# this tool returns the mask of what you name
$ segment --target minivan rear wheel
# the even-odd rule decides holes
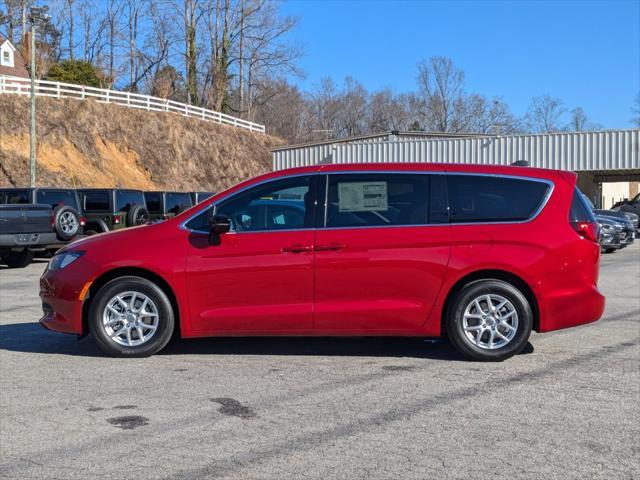
[[[532,330],[533,318],[531,306],[521,291],[511,284],[497,279],[488,279],[475,281],[464,286],[455,296],[448,311],[446,326],[449,337],[454,346],[464,355],[470,359],[482,361],[502,361],[520,352],[525,346]]]
[[[132,276],[118,277],[104,285],[98,292],[92,302],[89,311],[89,320],[90,328],[100,348],[109,355],[121,357],[144,357],[152,355],[164,348],[171,338],[174,328],[174,314],[171,302],[163,290],[154,283],[144,278]]]

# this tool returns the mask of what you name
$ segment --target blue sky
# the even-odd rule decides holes
[[[406,1],[288,0],[282,5],[284,13],[298,15],[300,24],[290,38],[304,46],[305,55],[301,62],[307,78],[295,80],[303,89],[309,89],[327,74],[339,81],[350,74],[368,89],[373,90],[389,86],[399,92],[415,89],[416,63],[435,55],[448,56],[465,72],[467,91],[502,97],[516,115],[524,115],[532,96],[548,93],[563,100],[568,110],[581,105],[591,120],[609,128],[631,128],[632,105],[640,90],[640,0],[563,2],[541,1],[530,2]]]

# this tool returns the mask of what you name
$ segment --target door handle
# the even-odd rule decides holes
[[[346,244],[338,243],[335,242],[330,244],[324,245],[317,245],[315,248],[316,251],[338,251],[343,249],[347,247],[347,245]]]
[[[313,250],[311,246],[298,244],[294,244],[294,245],[283,247],[282,250],[283,253],[300,253]]]

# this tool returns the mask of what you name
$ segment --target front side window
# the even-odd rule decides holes
[[[37,203],[51,205],[53,209],[59,205],[67,205],[79,210],[78,200],[75,192],[69,191],[45,191],[39,190],[36,195]]]
[[[272,181],[249,189],[221,202],[216,208],[216,213],[227,216],[231,219],[233,230],[239,232],[250,232],[313,228],[313,209],[311,205],[312,200],[310,194],[311,176],[301,176]],[[209,207],[184,225],[190,230],[203,231],[208,230],[208,217],[210,213]]]
[[[483,175],[458,175],[452,174],[447,176],[447,183],[450,211],[450,218],[452,223],[498,222],[507,221],[523,221],[531,218],[542,204],[550,188],[548,184],[540,181],[525,179]]]
[[[407,225],[420,225],[429,223],[429,175],[423,174],[338,174],[330,175],[327,196],[326,227],[361,227]]]
[[[134,205],[145,205],[145,202],[143,193],[138,191],[116,191],[116,204],[115,211],[119,212],[122,211],[127,211]]]

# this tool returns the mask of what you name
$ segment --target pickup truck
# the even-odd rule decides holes
[[[56,233],[52,228],[52,220],[53,210],[50,205],[42,204],[13,204],[9,205],[0,205],[0,262],[11,268],[23,268],[31,263],[35,251],[48,249],[57,244],[61,243]]]

